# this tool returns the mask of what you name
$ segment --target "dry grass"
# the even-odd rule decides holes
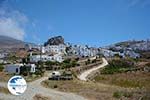
[[[120,91],[124,93],[124,94],[119,97],[123,98],[122,97],[126,96],[127,99],[135,98],[139,99],[140,97],[144,95],[143,91],[140,90],[128,89],[123,88],[115,86],[107,85],[98,83],[88,82],[83,82],[78,80],[64,81],[54,81],[48,80],[41,83],[45,86],[45,87],[54,89],[65,92],[72,92],[83,96],[89,99],[90,100],[113,100],[118,99],[114,96],[113,95],[118,91]]]
[[[8,75],[4,72],[0,72],[0,82],[8,82],[8,81],[11,77],[13,75]]]
[[[24,76],[24,77],[27,82],[31,82],[36,80],[42,77],[43,76],[32,74],[34,75]]]
[[[9,90],[7,88],[1,87],[0,88],[0,93],[2,93],[9,94]]]
[[[40,94],[36,94],[33,98],[33,100],[51,100],[51,98],[49,97],[44,96]]]
[[[150,73],[144,72],[140,72],[140,71],[138,72],[122,73],[110,75],[100,75],[102,74],[97,75],[94,79],[97,83],[98,82],[106,84],[115,85],[128,88],[144,88],[150,90]]]
[[[12,75],[14,74],[7,74],[4,72],[0,72],[0,82],[8,82],[8,81],[11,77],[15,75],[16,74]],[[27,76],[23,76],[27,82],[31,82],[36,80],[42,77],[39,75],[32,74],[34,75]]]
[[[97,87],[92,83],[82,82],[77,80],[65,81],[52,81],[48,80],[46,81],[45,81],[42,83],[45,87],[54,89],[65,92],[71,92],[76,93],[85,97],[91,100],[100,100],[98,99],[102,100],[100,99],[104,100],[109,99],[113,96],[111,96],[113,92],[107,92],[107,90],[101,88],[101,89]]]

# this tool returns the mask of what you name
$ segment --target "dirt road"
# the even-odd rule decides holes
[[[16,96],[9,94],[0,93],[0,100],[33,100],[33,98],[36,94],[40,94],[44,96],[50,97],[51,99],[52,100],[87,100],[83,97],[72,93],[67,93],[61,92],[51,89],[46,88],[41,85],[41,82],[49,78],[47,77],[43,77],[39,79],[30,83],[28,83],[27,89],[24,94],[20,95],[21,96]],[[7,87],[6,83],[4,83],[0,82],[0,86],[2,86],[3,88],[3,86],[7,88],[6,85]]]
[[[98,66],[85,71],[78,76],[79,79],[85,81],[87,81],[87,76],[92,73],[92,72],[97,70],[101,68],[106,66],[107,64],[108,66],[108,63],[106,59],[104,58],[102,58],[103,62],[102,64]]]

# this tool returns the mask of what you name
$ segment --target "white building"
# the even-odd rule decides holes
[[[118,54],[120,56],[125,57],[124,53],[116,52],[114,52],[110,50],[101,48],[100,51],[100,53],[104,55],[106,57],[112,57],[116,55],[114,54]]]
[[[9,54],[6,53],[0,53],[0,59],[4,58]]]
[[[66,46],[63,44],[59,44],[61,45],[48,45],[45,47],[45,51],[48,52],[50,52],[60,54],[65,54],[66,52]]]
[[[124,51],[124,53],[127,57],[128,56],[132,58],[139,58],[140,56],[140,54],[133,52],[135,51],[131,51],[127,50],[129,51]]]
[[[52,56],[50,55],[34,55],[30,56],[30,62],[37,62],[41,60],[42,61],[55,61],[62,62],[63,60],[62,56],[60,54],[56,54]]]
[[[8,64],[10,65],[6,65],[4,70],[6,70],[4,71],[10,74],[20,74],[21,70],[21,67],[25,66],[23,67],[28,67],[29,68],[31,73],[33,73],[37,70],[35,70],[36,66],[35,64],[30,64],[26,65],[20,64]]]
[[[11,74],[20,74],[20,67],[24,65],[22,64],[8,64],[10,65],[6,65],[4,70],[6,71],[4,72],[7,72]]]
[[[89,48],[88,46],[84,45],[74,45],[73,47],[72,45],[70,52],[71,52],[76,55],[79,56],[90,56],[88,57],[92,56],[96,56],[98,54],[98,50],[95,48]]]

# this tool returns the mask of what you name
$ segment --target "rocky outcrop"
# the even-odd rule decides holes
[[[54,45],[65,44],[64,42],[64,38],[61,36],[55,36],[57,37],[53,37],[49,39],[48,40],[48,41],[44,43],[44,46],[50,45]]]

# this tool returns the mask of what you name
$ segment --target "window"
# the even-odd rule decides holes
[[[16,73],[18,73],[18,68],[16,68]]]

